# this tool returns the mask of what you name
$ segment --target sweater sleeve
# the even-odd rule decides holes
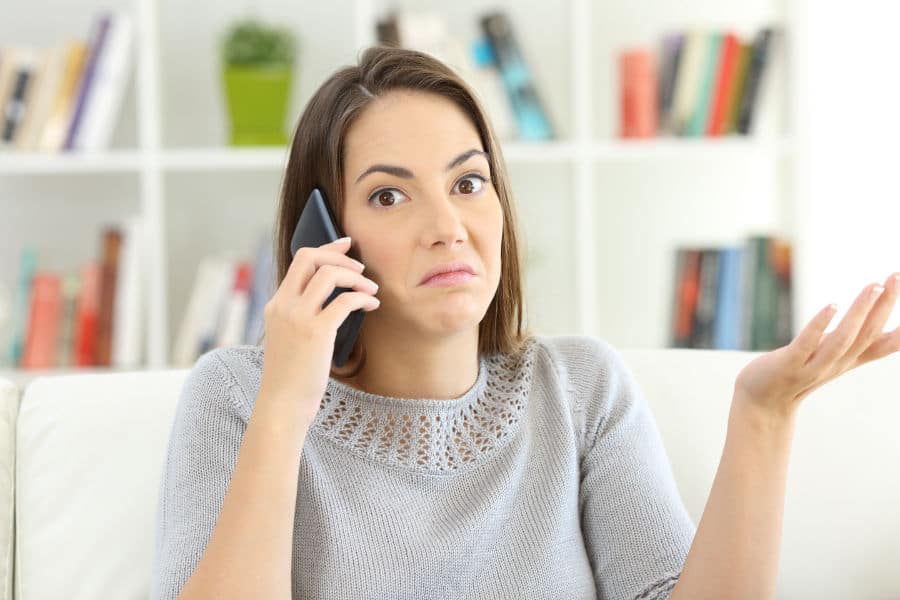
[[[574,390],[583,414],[583,452],[581,458],[579,504],[583,535],[599,596],[608,600],[662,600],[667,599],[678,578],[695,534],[695,527],[681,499],[657,425],[637,383],[619,352],[602,339],[582,338],[588,344],[573,368]]]
[[[221,350],[214,350],[201,356],[189,372],[180,393],[163,468],[156,517],[155,555],[152,567],[150,596],[152,600],[175,599],[199,563],[218,517],[237,459],[246,424],[236,403],[234,391],[235,381],[220,355]]]

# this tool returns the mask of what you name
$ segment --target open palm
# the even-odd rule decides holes
[[[743,368],[735,381],[735,393],[761,408],[779,415],[791,415],[802,399],[815,389],[858,366],[878,359],[900,350],[900,327],[888,332],[882,331],[900,292],[900,271],[889,276],[884,285],[872,284],[866,286],[837,327],[831,333],[823,334],[837,310],[833,304],[823,308],[804,328],[790,344],[757,357]]]

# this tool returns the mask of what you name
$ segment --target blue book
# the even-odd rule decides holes
[[[720,255],[718,290],[714,326],[714,348],[736,350],[740,349],[740,334],[742,318],[741,311],[740,285],[743,250],[740,246],[721,248]]]

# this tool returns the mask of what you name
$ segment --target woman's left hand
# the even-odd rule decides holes
[[[836,312],[834,305],[823,308],[806,326],[790,344],[757,357],[742,369],[735,382],[735,396],[768,414],[779,417],[792,417],[802,399],[814,390],[857,366],[876,360],[900,350],[900,327],[888,332],[881,332],[900,293],[900,273],[894,273],[886,281],[883,287],[876,284],[866,286],[835,330],[823,336],[825,330]]]

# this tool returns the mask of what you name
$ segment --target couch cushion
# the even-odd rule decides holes
[[[24,392],[19,412],[17,443],[18,466],[16,496],[16,595],[18,599],[51,598],[87,599],[147,597],[155,532],[155,511],[168,438],[181,385],[188,370],[174,370],[107,374],[85,374],[37,378]]]
[[[788,473],[777,599],[814,598],[818,600],[900,598],[900,577],[896,576],[900,558],[900,442],[896,427],[900,419],[900,353],[863,366],[823,386],[804,399],[799,412]],[[735,378],[741,369],[758,354],[746,352],[687,350],[631,350],[622,352],[654,413],[683,498],[695,524],[699,522],[721,458]]]
[[[15,465],[15,429],[19,398],[18,387],[11,381],[0,379],[0,600],[12,600],[13,572]]]

